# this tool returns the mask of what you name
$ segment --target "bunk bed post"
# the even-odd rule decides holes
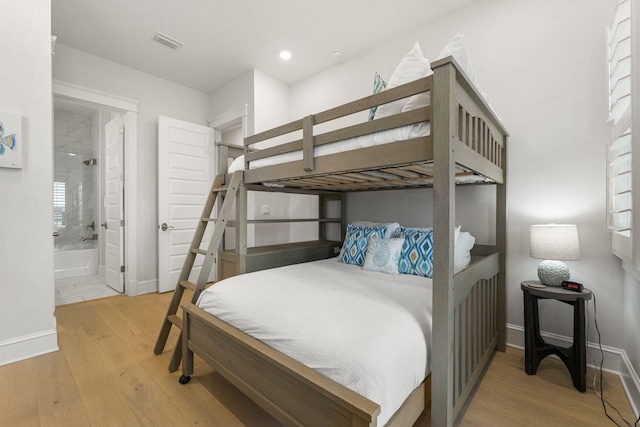
[[[304,117],[302,122],[303,128],[303,167],[305,171],[310,172],[314,170],[314,142],[313,127],[315,123],[315,119],[313,115],[309,115]]]
[[[318,196],[318,209],[319,207],[318,218],[321,219],[327,217],[327,196],[322,194]],[[320,221],[318,224],[318,239],[322,240],[327,239],[327,223]]]
[[[244,183],[241,183],[236,198],[236,274],[244,274],[246,271],[247,243],[247,188]]]
[[[341,220],[340,225],[340,233],[339,240],[344,240],[346,233],[347,225],[346,212],[347,210],[346,193],[342,193],[340,197],[340,216]]]
[[[507,329],[506,324],[507,315],[506,311],[507,307],[506,298],[506,249],[507,245],[506,241],[507,237],[506,224],[506,203],[507,163],[506,158],[508,137],[504,134],[501,154],[503,174],[503,182],[496,184],[496,190],[497,194],[496,201],[496,244],[499,257],[499,271],[497,281],[497,310],[496,319],[498,336],[497,345],[497,351],[506,352]]]
[[[434,223],[433,316],[433,327],[432,342],[439,344],[432,346],[432,401],[431,414],[433,427],[453,426],[454,358],[454,319],[453,268],[454,245],[455,199],[455,162],[453,143],[457,121],[457,105],[454,98],[456,71],[452,63],[448,62],[434,68],[434,89],[431,96],[434,111],[431,126],[434,149],[434,182],[433,187]]]

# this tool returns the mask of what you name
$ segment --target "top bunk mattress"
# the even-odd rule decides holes
[[[430,371],[431,328],[432,324],[432,281],[428,278],[410,275],[394,275],[365,271],[357,266],[345,264],[332,259],[299,264],[235,276],[220,282],[204,291],[197,302],[199,307],[240,330],[382,406],[377,425],[385,425],[413,390],[422,383]]]

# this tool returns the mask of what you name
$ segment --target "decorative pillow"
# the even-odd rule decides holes
[[[348,224],[345,239],[338,260],[348,264],[363,266],[369,240],[372,237],[383,238],[386,232],[386,226],[378,226],[370,227]]]
[[[390,89],[432,74],[429,60],[424,58],[418,42],[415,42],[414,46],[405,56],[395,70],[387,85],[386,89]],[[407,102],[405,98],[387,104],[381,105],[377,110],[375,117],[376,119],[400,113]]]
[[[398,263],[404,242],[404,238],[383,238],[371,237],[368,245],[363,267],[364,270],[381,272],[389,274],[399,274]]]
[[[489,99],[486,93],[479,87],[476,75],[469,56],[465,40],[464,32],[461,30],[445,45],[438,57],[439,60],[449,56],[453,56],[460,66],[462,70],[480,93],[488,102]]]
[[[359,226],[372,227],[381,226],[385,226],[386,230],[384,238],[390,238],[395,237],[395,233],[400,224],[396,222],[388,223],[373,222],[365,221],[353,221],[351,224]]]
[[[472,249],[475,243],[475,237],[467,232],[460,231],[456,241],[454,261],[454,272],[457,272],[469,265],[471,258],[470,250]]]
[[[399,272],[405,274],[409,274],[427,277],[432,277],[433,269],[433,230],[408,229],[401,226],[396,231],[396,237],[404,238],[404,242],[398,263]]]
[[[382,78],[379,73],[376,72],[374,78],[373,90],[373,94],[376,94],[380,92],[386,88],[387,84]],[[368,120],[370,121],[374,120],[375,116],[378,106],[375,106],[370,109]]]

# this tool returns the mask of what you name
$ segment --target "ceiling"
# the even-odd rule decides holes
[[[288,84],[292,84],[374,47],[385,40],[409,31],[436,17],[467,4],[474,0],[321,0],[52,0],[52,34],[57,36],[57,42],[162,78],[209,93],[247,71],[254,68]],[[156,30],[185,43],[175,50],[153,41]],[[294,55],[287,63],[279,59],[278,51],[288,48]],[[332,53],[337,50],[343,52],[340,60]]]

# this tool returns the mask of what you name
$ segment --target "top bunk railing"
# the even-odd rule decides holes
[[[433,105],[433,95],[431,105],[369,121],[365,121],[316,134],[316,126],[362,112],[401,99],[408,99],[415,95],[438,90],[431,75],[400,86],[371,95],[245,138],[245,154],[244,158],[245,182],[255,183],[266,182],[285,184],[299,179],[308,187],[313,187],[318,182],[308,180],[312,177],[351,173],[351,178],[337,182],[336,190],[347,191],[358,189],[358,181],[352,173],[384,169],[395,177],[388,178],[396,185],[410,178],[414,172],[406,169],[391,170],[387,167],[417,164],[428,172],[414,179],[416,186],[430,185],[428,163],[433,161],[433,133],[442,131],[434,121],[434,109],[449,107]],[[454,66],[456,78],[454,95],[458,108],[453,119],[457,124],[453,135],[456,164],[460,166],[456,173],[464,183],[464,175],[478,175],[487,179],[467,182],[504,182],[505,147],[508,134],[499,119],[475,86],[471,83],[452,57],[432,63],[436,74],[441,67]],[[395,146],[383,148],[376,146],[353,150],[359,153],[338,157],[345,153],[322,156],[315,155],[316,148],[353,138],[416,124],[429,121],[431,128],[428,135],[387,143]],[[281,165],[252,168],[251,162],[296,153],[302,160],[287,160],[289,165],[278,170]],[[324,186],[327,190],[333,181],[329,179]]]

